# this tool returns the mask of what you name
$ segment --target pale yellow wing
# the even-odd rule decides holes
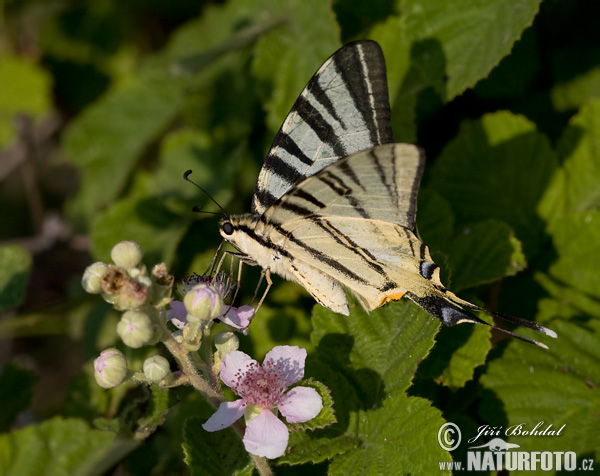
[[[398,299],[407,290],[422,286],[418,268],[423,260],[431,260],[427,249],[414,234],[417,193],[424,163],[422,151],[418,147],[407,144],[386,144],[345,158],[301,182],[266,212],[262,218],[269,241],[285,250],[292,256],[297,267],[302,268],[301,276],[297,278],[319,302],[323,302],[323,291],[319,286],[325,276],[348,287],[359,298],[366,309],[371,310],[391,299]],[[311,281],[311,269],[315,273]]]

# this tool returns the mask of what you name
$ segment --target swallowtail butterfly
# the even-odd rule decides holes
[[[261,266],[270,285],[270,273],[276,273],[289,280],[301,284],[323,307],[348,316],[349,310],[345,288],[349,289],[368,312],[404,295],[448,326],[464,322],[487,324],[469,311],[482,311],[480,307],[461,299],[441,285],[439,268],[432,260],[428,248],[419,238],[416,228],[417,194],[425,162],[423,150],[413,144],[393,143],[384,56],[378,44],[372,41],[358,41],[346,45],[331,56],[312,77],[300,95],[275,138],[258,177],[250,214],[226,217],[219,222],[220,234],[239,251],[238,256],[245,262]],[[490,314],[556,338],[554,332],[533,322],[510,316],[490,312]],[[547,348],[545,345],[503,329],[498,329],[523,340]]]

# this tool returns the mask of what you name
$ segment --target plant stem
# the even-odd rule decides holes
[[[181,369],[187,377],[189,383],[197,390],[202,393],[215,408],[224,401],[224,396],[220,389],[217,390],[199,375],[195,366],[185,348],[171,336],[163,340],[164,344],[178,362]]]

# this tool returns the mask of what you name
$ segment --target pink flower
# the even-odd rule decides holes
[[[317,416],[322,408],[322,398],[314,388],[299,386],[287,391],[288,387],[303,378],[306,355],[306,350],[295,346],[277,346],[267,354],[262,366],[243,352],[233,351],[225,355],[221,363],[220,377],[241,399],[231,402],[224,402],[203,426],[204,430],[211,432],[223,429],[231,425],[241,417],[245,415],[246,429],[243,441],[246,450],[250,453],[268,458],[276,458],[284,454],[289,438],[289,432],[286,426],[272,410],[276,408],[286,419],[288,423],[298,423],[310,420]]]
[[[180,291],[184,296],[194,288],[198,284],[205,284],[211,286],[196,292],[196,298],[209,297],[214,308],[216,301],[216,293],[224,300],[234,287],[230,279],[223,271],[214,277],[194,274],[186,278],[182,283]],[[239,307],[235,307],[225,304],[223,312],[215,317],[229,326],[246,334],[249,326],[255,314],[255,309],[247,305],[243,305]],[[181,330],[188,321],[188,312],[183,302],[174,300],[170,304],[170,308],[167,312],[167,320],[170,320],[174,326]]]
[[[226,312],[216,318],[233,328],[244,332],[250,324],[255,314],[255,309],[247,305],[243,305],[239,307],[234,307],[226,305]],[[170,320],[172,324],[179,329],[182,330],[187,322],[187,311],[182,301],[173,301],[169,304],[170,308],[167,312],[167,320]]]
[[[179,329],[182,330],[184,326],[187,322],[187,311],[183,303],[183,302],[174,300],[169,303],[170,308],[167,312],[167,320],[170,320],[172,324]]]

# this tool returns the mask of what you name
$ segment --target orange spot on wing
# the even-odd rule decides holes
[[[399,300],[403,297],[405,293],[403,292],[396,292],[398,293],[394,293],[386,295],[382,298],[378,306],[378,307],[383,305],[391,301],[395,300]]]

